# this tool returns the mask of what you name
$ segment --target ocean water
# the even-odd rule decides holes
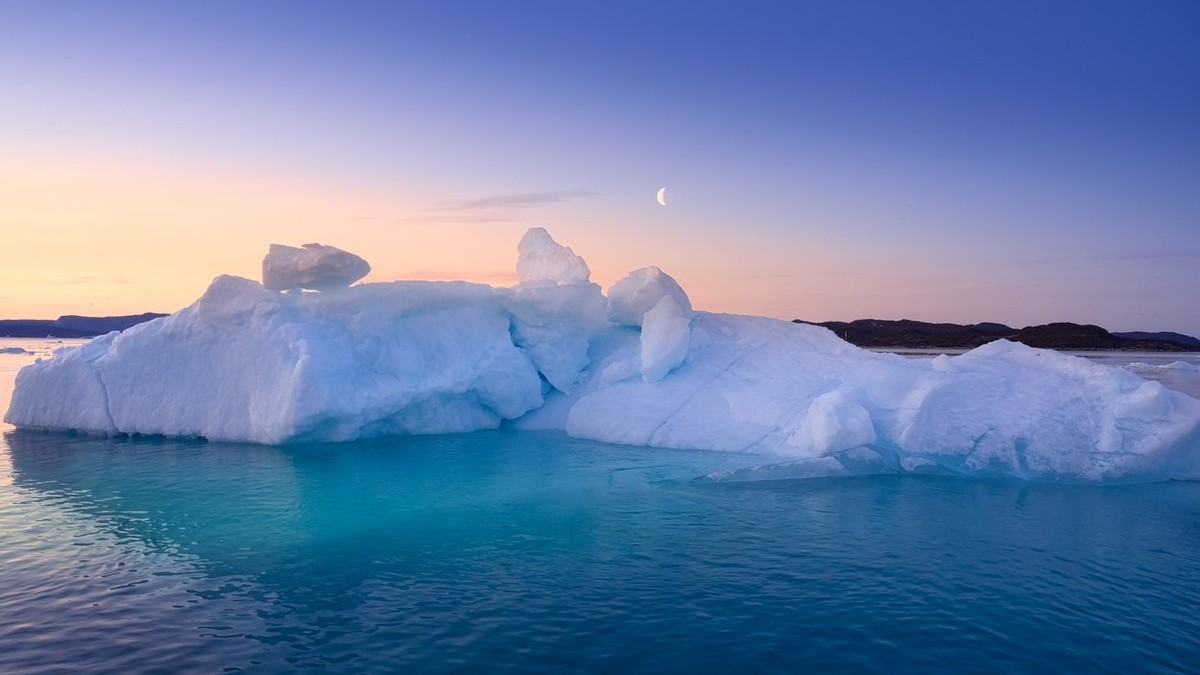
[[[103,439],[6,430],[0,452],[0,672],[732,672],[1195,672],[1200,658],[1200,482],[1098,487],[906,476],[725,483],[702,478],[713,471],[757,463],[755,458],[724,453],[649,450],[574,440],[555,433],[494,432],[280,448],[146,439]],[[14,370],[31,355],[0,355],[0,406],[6,406]]]

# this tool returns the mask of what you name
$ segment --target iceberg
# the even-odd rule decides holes
[[[557,429],[573,437],[651,447],[752,453],[763,458],[758,468],[708,476],[714,480],[767,480],[872,473],[932,473],[1080,482],[1200,479],[1200,402],[1122,369],[1001,340],[956,357],[916,360],[858,349],[825,328],[765,318],[696,311],[678,282],[656,267],[637,270],[602,293],[584,259],[536,227],[518,244],[518,285],[503,288],[464,282],[412,281],[353,285],[348,273],[329,285],[284,272],[271,284],[220,275],[198,301],[175,314],[103,336],[26,367],[18,375],[6,422],[24,428],[106,434],[156,434],[272,444],[313,441],[344,441],[399,434],[436,434],[490,428]],[[321,292],[293,292],[297,282]]]
[[[1127,369],[1135,372],[1140,371],[1171,371],[1194,372],[1200,372],[1200,364],[1182,361],[1175,361],[1170,363],[1157,365],[1141,362],[1134,362],[1123,366]]]

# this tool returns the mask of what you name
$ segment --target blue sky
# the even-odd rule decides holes
[[[487,279],[510,267],[516,239],[526,226],[542,225],[586,257],[605,286],[635,267],[656,263],[680,279],[700,308],[822,320],[866,317],[1029,324],[1068,319],[1121,329],[1200,331],[1196,270],[1200,255],[1200,9],[1197,3],[1013,2],[662,3],[572,2],[307,3],[303,2],[15,3],[0,6],[0,144],[11,174],[25,177],[0,227],[24,233],[8,249],[9,277],[0,272],[0,314],[69,311],[69,298],[33,293],[16,278],[17,261],[39,260],[49,287],[64,275],[127,280],[90,289],[92,299],[113,311],[172,310],[187,303],[216,272],[253,273],[268,242],[291,236],[359,249],[375,266],[377,278],[401,278],[419,273]],[[231,222],[221,253],[198,247],[195,267],[167,274],[140,261],[213,234],[200,215]],[[139,194],[157,195],[170,177],[198,177],[215,192],[156,198],[157,231],[129,213]],[[49,251],[70,236],[101,244],[122,237],[137,255],[59,261]],[[103,186],[105,166],[121,167],[129,192]],[[273,186],[252,210],[264,225],[237,218],[239,200],[256,200]],[[89,225],[70,229],[64,203],[75,203]],[[660,186],[668,186],[668,208],[653,203]],[[308,205],[320,193],[339,208]],[[290,208],[278,185],[294,185]],[[420,262],[398,253],[420,250]]]

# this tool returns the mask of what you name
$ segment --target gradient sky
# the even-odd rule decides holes
[[[516,242],[527,226],[543,226],[589,261],[594,280],[606,287],[632,269],[654,263],[676,276],[700,309],[818,320],[880,318],[1028,325],[1063,319],[1113,329],[1200,331],[1200,2],[574,2],[156,2],[0,2],[0,318],[172,311],[190,303],[219,272],[258,278],[268,244],[319,241],[359,253],[373,264],[371,279],[459,278],[512,284]],[[654,202],[660,186],[668,187],[668,208]]]

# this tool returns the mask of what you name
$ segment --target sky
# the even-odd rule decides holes
[[[259,278],[268,244],[320,242],[355,252],[372,263],[371,281],[460,278],[499,285],[515,284],[516,242],[528,227],[541,225],[588,260],[596,282],[607,287],[633,269],[654,264],[678,279],[699,309],[821,321],[867,318],[1033,325],[1053,321],[1096,323],[1112,330],[1173,330],[1200,336],[1200,2],[923,2],[586,2],[332,2],[46,2],[1,0],[0,5],[0,318],[171,312],[190,304],[219,273]],[[654,198],[666,186],[667,207]]]

